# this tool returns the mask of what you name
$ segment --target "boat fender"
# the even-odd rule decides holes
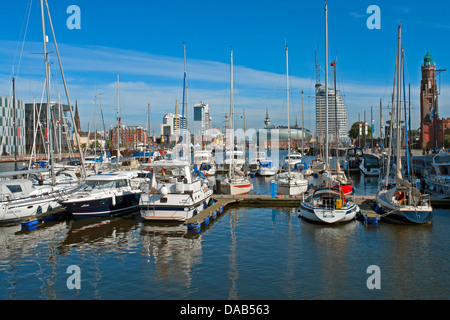
[[[112,196],[112,206],[115,206],[116,204],[116,198],[114,193]]]

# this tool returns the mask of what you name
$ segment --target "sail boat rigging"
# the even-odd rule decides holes
[[[221,189],[222,193],[231,195],[246,194],[250,192],[253,187],[248,178],[243,175],[243,172],[237,173],[234,167],[235,166],[234,159],[234,114],[233,91],[233,51],[231,47],[230,64],[230,128],[231,126],[230,135],[230,139],[229,143],[230,147],[230,162],[229,171],[227,177],[222,181],[221,185]]]
[[[287,114],[288,142],[287,170],[287,171],[278,175],[277,182],[277,193],[284,195],[293,196],[300,195],[306,192],[308,187],[308,181],[306,180],[301,172],[291,171],[291,138],[290,123],[289,90],[288,53],[288,47],[286,44],[285,48],[286,56],[286,87],[287,109]]]
[[[346,222],[350,221],[355,218],[356,214],[360,209],[353,200],[346,198],[339,183],[336,187],[336,180],[330,173],[328,157],[328,74],[328,40],[327,5],[325,2],[325,44],[326,58],[325,85],[326,117],[326,136],[325,171],[323,175],[325,185],[316,189],[312,195],[300,202],[300,216],[310,221],[318,223],[328,224]]]
[[[423,224],[431,222],[433,214],[430,199],[428,194],[423,194],[409,181],[403,178],[401,171],[401,128],[400,124],[401,114],[401,96],[404,89],[403,50],[401,43],[401,26],[398,26],[397,47],[392,105],[389,146],[388,151],[388,157],[386,169],[386,175],[380,184],[373,205],[374,210],[380,215],[382,220],[395,223]],[[394,184],[390,185],[390,164],[391,152],[395,148],[396,164],[394,179]],[[392,147],[393,140],[394,120],[396,120],[396,142],[394,147]],[[412,177],[408,175],[409,180]],[[407,128],[405,122],[405,130]]]

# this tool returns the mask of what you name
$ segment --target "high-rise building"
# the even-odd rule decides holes
[[[15,105],[15,115],[13,112],[14,108],[13,99],[9,97],[0,96],[0,151],[2,155],[14,155],[17,149],[17,155],[25,155],[26,151],[25,118],[26,120],[24,101],[16,98]]]
[[[48,147],[47,116],[47,103],[25,103],[26,148],[27,152],[31,152],[34,144],[35,151],[38,153],[45,153]],[[70,110],[69,106],[64,104],[60,104],[56,102],[51,102],[53,148],[54,152],[59,152],[60,149],[63,152],[69,152],[69,144],[73,144],[69,140],[73,139],[72,133],[73,127],[71,119]]]
[[[336,122],[339,139],[345,139],[348,135],[348,124],[346,107],[342,96],[338,90],[335,98],[335,90],[328,88],[328,137],[335,137],[336,127]],[[317,82],[316,87],[316,125],[317,135],[321,143],[325,140],[326,130],[326,113],[325,86]]]
[[[168,112],[163,118],[163,122],[161,125],[161,136],[164,136],[166,142],[166,140],[168,141],[170,136],[177,136],[180,134],[182,127],[186,130],[187,128],[187,122],[186,117],[182,117],[181,115]]]
[[[199,136],[203,136],[209,133],[212,127],[212,120],[211,118],[209,105],[202,102],[199,103],[195,105],[194,106],[194,134]]]

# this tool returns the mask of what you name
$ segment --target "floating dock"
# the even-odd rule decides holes
[[[199,232],[202,224],[207,225],[209,224],[210,219],[215,220],[217,216],[223,214],[225,206],[231,203],[239,201],[239,199],[232,198],[222,199],[217,199],[211,198],[215,202],[211,205],[198,214],[192,217],[185,222],[189,231]]]
[[[57,220],[63,215],[67,213],[65,208],[64,207],[60,207],[49,211],[45,213],[38,214],[34,216],[24,218],[20,220],[20,223],[24,229],[28,230],[32,230],[38,227],[38,225],[40,221],[50,220]]]
[[[189,231],[200,232],[202,224],[206,226],[210,223],[210,220],[214,220],[223,213],[226,206],[235,204],[241,206],[272,208],[281,207],[288,207],[295,208],[299,206],[301,201],[308,195],[294,196],[283,196],[279,195],[275,197],[268,195],[263,195],[248,194],[244,195],[214,195],[210,198],[215,202],[198,214],[189,219],[185,223]],[[374,196],[368,196],[354,195],[349,197],[353,199],[359,206],[364,205],[360,210],[364,213],[364,217],[372,222],[377,215],[366,202],[374,200]]]
[[[380,219],[380,215],[375,212],[372,208],[371,204],[373,203],[373,200],[363,200],[359,205],[360,210],[358,213],[359,216],[363,218],[364,222],[367,224],[378,224],[378,223]]]

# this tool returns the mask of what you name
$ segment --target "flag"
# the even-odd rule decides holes
[[[331,62],[330,65],[331,66],[335,66],[335,62]]]

